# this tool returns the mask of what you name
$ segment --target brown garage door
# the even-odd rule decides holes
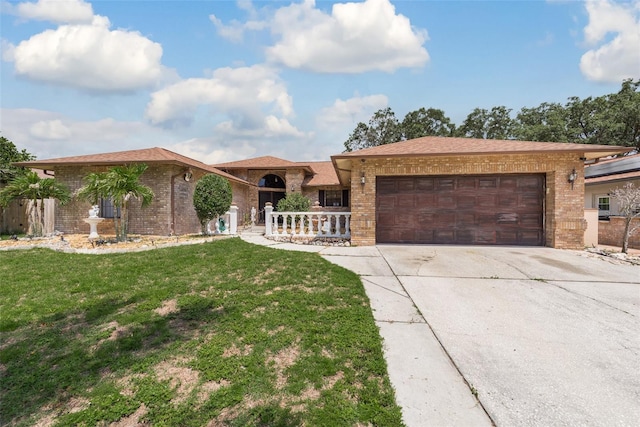
[[[543,205],[544,201],[544,175],[530,175],[460,176],[439,176],[377,177],[376,204],[376,239],[378,243],[475,244],[500,245],[542,245],[544,241]]]

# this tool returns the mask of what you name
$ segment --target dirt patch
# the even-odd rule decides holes
[[[235,343],[231,346],[232,347],[226,349],[223,353],[222,357],[229,358],[227,357],[242,356],[247,356],[252,353],[253,347],[254,346],[249,345],[245,345],[242,349],[238,348]]]
[[[56,421],[56,416],[54,413],[50,413],[45,416],[37,421],[34,425],[34,427],[49,427],[54,425]]]
[[[130,328],[127,326],[120,326],[117,321],[113,321],[104,325],[99,331],[104,332],[111,331],[109,337],[100,340],[89,348],[93,352],[97,351],[105,342],[110,341],[115,341],[123,337],[127,336],[130,332]]]
[[[120,393],[124,396],[131,397],[135,396],[136,392],[135,380],[137,380],[147,377],[143,374],[131,374],[133,375],[128,375],[119,379],[116,383],[120,388]]]
[[[257,275],[253,278],[253,284],[258,285],[262,285],[268,282],[271,276],[276,273],[276,270],[272,268],[269,268]]]
[[[138,426],[147,425],[147,423],[142,423],[138,420],[142,417],[148,412],[148,410],[143,402],[140,407],[133,413],[127,417],[123,418],[120,420],[109,425],[111,427],[134,427]]]
[[[171,388],[175,390],[176,395],[172,401],[177,404],[183,402],[187,399],[198,383],[199,376],[199,372],[184,366],[179,366],[187,361],[184,360],[176,360],[172,361],[163,361],[154,368],[158,380],[163,381],[168,381]]]
[[[268,356],[266,359],[266,365],[273,365],[275,369],[277,378],[276,381],[276,388],[281,389],[287,384],[287,378],[285,374],[286,369],[294,365],[300,356],[299,339],[294,344],[281,350],[277,354]]]
[[[88,408],[90,404],[90,402],[88,399],[80,397],[72,397],[67,404],[68,409],[68,413],[74,413],[82,411]]]
[[[228,380],[223,380],[219,382],[211,381],[203,383],[201,386],[197,396],[198,404],[202,404],[209,400],[210,395],[220,389],[220,388],[229,386],[231,384]]]
[[[173,299],[171,300],[163,301],[163,302],[162,306],[153,311],[161,316],[166,316],[172,313],[176,313],[180,311],[177,304],[177,300]]]

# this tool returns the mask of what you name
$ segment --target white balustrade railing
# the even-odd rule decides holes
[[[317,237],[350,238],[350,222],[351,212],[324,212],[320,211],[306,212],[274,212],[272,207],[268,206],[265,209],[265,236],[284,236]]]

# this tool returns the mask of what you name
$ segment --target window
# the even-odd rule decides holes
[[[284,180],[280,177],[276,175],[272,174],[268,174],[259,180],[258,187],[275,188],[285,188],[285,184]]]
[[[100,211],[99,216],[103,218],[120,218],[120,213],[119,209],[116,209],[111,198],[102,198],[100,201]]]
[[[599,196],[597,197],[597,201],[598,211],[599,209],[598,215],[600,219],[608,219],[608,218],[610,214],[610,197],[608,196]]]
[[[320,190],[318,200],[321,206],[326,207],[349,207],[349,190]]]

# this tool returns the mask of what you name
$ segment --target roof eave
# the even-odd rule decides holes
[[[586,146],[587,149],[557,150],[521,150],[499,151],[458,152],[419,153],[405,153],[367,154],[357,154],[356,152],[348,154],[341,154],[332,156],[332,161],[339,159],[374,158],[386,158],[431,157],[456,156],[507,155],[555,154],[564,154],[568,153],[583,154],[586,159],[593,159],[602,158],[633,151],[632,147],[621,147],[604,150],[600,148],[596,149],[590,149]]]
[[[120,165],[141,163],[150,164],[159,164],[180,166],[194,169],[198,169],[208,173],[214,173],[222,176],[227,179],[246,185],[253,185],[247,181],[241,179],[216,168],[203,164],[202,166],[188,163],[173,159],[165,160],[140,160],[118,161],[65,162],[40,162],[36,161],[30,162],[20,162],[12,163],[13,165],[26,167],[45,170],[54,170],[58,166],[115,166]]]

